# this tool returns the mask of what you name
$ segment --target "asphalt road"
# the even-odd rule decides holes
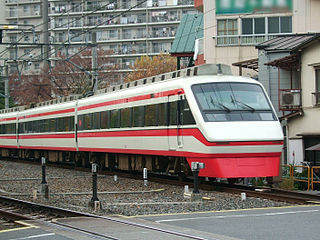
[[[162,215],[147,217],[143,217],[143,219],[173,226],[187,228],[233,238],[237,239],[254,240],[268,240],[272,239],[277,240],[299,240],[303,239],[308,240],[320,240],[320,229],[319,225],[320,219],[320,205],[315,206],[286,207],[280,208],[258,209],[245,210],[229,211],[212,212],[192,214],[168,215]]]
[[[181,214],[144,216],[129,218],[125,218],[126,221],[149,225],[153,225],[158,228],[174,231],[200,237],[203,239],[218,240],[289,240],[320,240],[320,205],[315,206],[301,206],[274,208],[227,211],[209,212],[186,214]],[[102,219],[74,218],[61,220],[67,224],[103,234],[111,235],[118,239],[128,240],[161,239],[186,239],[181,237],[168,236],[164,233],[159,232],[155,233],[133,227],[120,225],[106,221]],[[50,224],[40,224],[34,221],[30,226],[26,226],[10,231],[0,231],[0,240],[4,239],[17,240],[31,239],[40,240],[64,240],[75,239],[79,240],[102,239],[106,239],[88,234],[84,234],[74,230],[68,230],[62,227],[53,226]]]

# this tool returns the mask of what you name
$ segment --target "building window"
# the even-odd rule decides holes
[[[320,68],[316,68],[315,71],[315,93],[313,93],[314,97],[314,104],[319,106],[320,104]]]
[[[243,19],[242,20],[242,33],[243,35],[260,34],[265,34],[265,18],[245,18]]]
[[[229,45],[238,44],[238,23],[237,19],[222,19],[217,21],[217,44],[220,45]]]
[[[272,17],[250,18],[246,18],[242,19],[241,24],[242,33],[241,38],[241,44],[246,45],[257,44],[264,41],[268,40],[280,34],[288,33],[292,33],[292,16],[278,16],[276,17]]]
[[[268,33],[271,34],[287,33],[291,33],[292,31],[292,17],[285,16],[283,17],[269,17],[268,20]]]

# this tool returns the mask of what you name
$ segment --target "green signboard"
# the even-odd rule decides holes
[[[292,11],[293,7],[293,5],[292,0],[216,0],[216,14],[225,14],[258,13],[283,12],[285,12]]]

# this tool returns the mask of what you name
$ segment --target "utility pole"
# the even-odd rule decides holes
[[[48,32],[49,26],[48,8],[48,0],[43,0],[43,24],[44,22],[43,29],[43,34],[44,50],[45,58],[47,62],[49,68],[50,65],[50,63],[49,59],[50,55],[49,36],[49,30]]]
[[[96,33],[94,30],[92,33],[92,76],[93,92],[96,93],[98,89],[98,81],[97,64],[97,50],[96,37]]]
[[[9,107],[9,80],[8,69],[8,65],[9,64],[5,63],[4,69],[5,75],[4,73],[5,77],[4,81],[5,85],[5,109],[8,109]]]

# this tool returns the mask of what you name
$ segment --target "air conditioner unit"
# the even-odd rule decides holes
[[[38,16],[40,15],[40,12],[37,11],[36,13],[35,11],[35,15]]]
[[[283,92],[282,99],[282,106],[300,106],[300,92],[285,92],[284,94]]]

